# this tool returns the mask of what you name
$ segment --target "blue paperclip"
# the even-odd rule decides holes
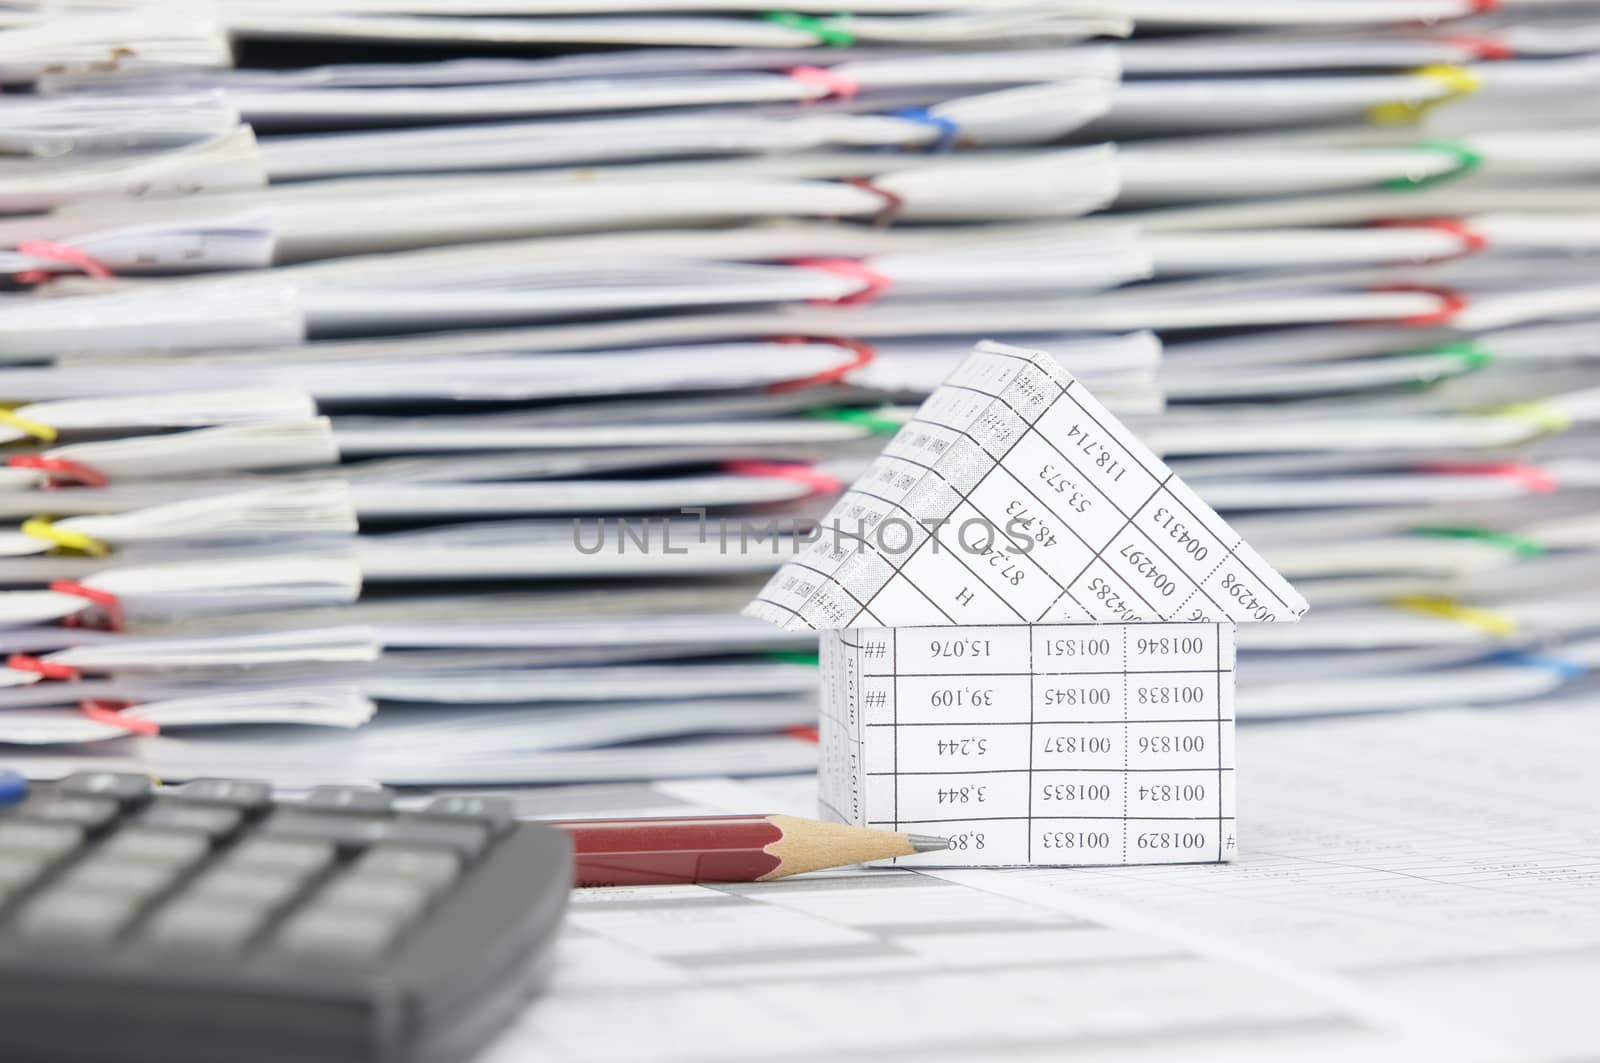
[[[0,770],[0,806],[17,803],[26,797],[28,790],[27,780],[22,774],[8,770]]]
[[[960,128],[953,120],[933,114],[927,108],[912,108],[891,112],[890,116],[918,122],[934,127],[940,134],[939,138],[930,146],[929,151],[937,153],[948,153],[955,147],[960,135]]]
[[[1541,669],[1555,673],[1566,681],[1586,675],[1589,669],[1577,662],[1555,656],[1514,651],[1495,655],[1490,659],[1500,663],[1515,666]]]

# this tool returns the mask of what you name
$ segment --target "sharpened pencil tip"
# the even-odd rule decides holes
[[[951,845],[948,838],[916,834],[908,834],[907,838],[914,850],[918,853],[947,850]]]

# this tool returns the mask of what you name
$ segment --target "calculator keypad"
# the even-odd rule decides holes
[[[355,862],[356,869],[379,875],[418,881],[431,890],[442,889],[454,880],[460,872],[462,861],[454,851],[391,844],[387,843],[372,847]]]
[[[64,794],[54,795],[45,794],[31,797],[10,813],[8,817],[41,821],[76,824],[91,832],[107,827],[119,814],[121,807],[116,800],[96,797],[76,797]]]
[[[276,944],[278,952],[316,963],[339,965],[363,965],[378,957],[392,945],[404,928],[403,922],[381,914],[352,911],[336,907],[313,906],[295,915],[286,925]]]
[[[63,886],[26,903],[17,917],[16,929],[26,939],[66,943],[97,944],[109,941],[131,923],[139,908],[139,898],[128,894]]]
[[[151,790],[151,780],[149,776],[133,773],[95,772],[77,773],[64,779],[55,787],[58,794],[79,797],[110,799],[122,803],[142,801]]]
[[[445,798],[420,813],[397,813],[387,791],[350,787],[316,787],[303,801],[273,803],[267,784],[241,780],[201,780],[157,793],[147,777],[127,773],[81,772],[0,812],[0,934],[39,944],[102,946],[118,941],[163,952],[221,956],[260,952],[320,965],[370,965],[387,953],[512,823],[508,806],[487,798]]]
[[[496,1033],[536,984],[536,959],[552,941],[574,875],[573,844],[563,830],[514,820],[510,803],[489,795],[440,798],[415,811],[398,809],[390,793],[351,787],[320,787],[298,801],[276,800],[266,783],[206,778],[177,787],[159,787],[137,774],[94,770],[30,789],[0,781],[0,1060],[94,1060],[98,1063],[281,1063],[290,1059],[363,1063],[456,1063]]]
[[[0,822],[0,853],[33,853],[53,861],[63,857],[78,847],[84,838],[84,832],[82,828],[70,824],[56,823],[43,823],[9,820]]]
[[[89,891],[122,893],[139,898],[150,898],[170,887],[177,878],[181,869],[169,862],[154,862],[132,861],[96,854],[76,863],[61,878],[61,887]]]
[[[318,874],[335,860],[336,850],[331,844],[312,840],[254,837],[243,840],[226,854],[224,864],[251,870],[266,868],[307,878]]]
[[[181,801],[158,799],[140,813],[136,821],[146,827],[173,829],[203,834],[214,842],[224,839],[237,830],[243,821],[243,814],[238,808],[199,805]]]
[[[270,784],[255,780],[217,779],[197,779],[177,788],[171,796],[182,801],[231,807],[246,812],[254,812],[268,807],[273,799]]]

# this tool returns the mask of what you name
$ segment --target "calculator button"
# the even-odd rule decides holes
[[[515,806],[511,800],[503,796],[449,795],[434,798],[422,810],[423,815],[436,817],[465,819],[481,823],[497,834],[504,832],[512,825],[515,817]]]
[[[7,896],[26,888],[51,866],[53,859],[45,854],[29,851],[0,852],[0,896]]]
[[[185,951],[223,953],[238,951],[263,925],[268,915],[268,910],[210,898],[186,897],[169,905],[154,916],[144,931],[144,939],[160,947]]]
[[[380,840],[391,824],[387,816],[348,815],[340,813],[307,811],[296,808],[285,808],[278,811],[268,818],[262,829],[265,835],[324,841],[343,848],[359,848]]]
[[[6,821],[0,823],[0,852],[13,851],[40,854],[49,860],[59,859],[79,846],[85,833],[82,827],[66,823]]]
[[[332,786],[319,786],[310,790],[303,803],[305,807],[323,810],[371,813],[387,813],[393,809],[394,795],[386,789],[370,787]]]
[[[419,848],[382,844],[369,849],[354,865],[354,870],[359,873],[398,878],[419,883],[431,891],[438,891],[454,880],[459,873],[461,861],[454,851],[440,848]]]
[[[305,879],[318,874],[334,860],[335,849],[330,843],[298,839],[253,837],[243,841],[230,851],[224,865],[234,869],[263,868]]]
[[[178,877],[182,869],[171,864],[111,859],[96,853],[70,869],[63,877],[60,888],[87,891],[98,891],[122,894],[139,900],[147,899],[164,890]]]
[[[139,903],[138,898],[114,893],[60,889],[37,897],[22,908],[16,922],[17,930],[25,938],[60,942],[103,943],[114,937],[132,920]]]
[[[17,807],[13,814],[17,818],[75,824],[92,833],[110,824],[118,815],[120,807],[116,801],[108,798],[78,797],[66,795],[40,794],[32,797]]]
[[[102,845],[97,854],[101,859],[156,863],[181,871],[202,859],[209,849],[209,842],[203,835],[131,826],[119,832]]]
[[[189,885],[183,896],[206,900],[212,903],[228,903],[271,911],[287,905],[301,890],[308,876],[301,873],[280,871],[268,865],[233,867],[222,865],[207,871]]]
[[[487,842],[489,833],[487,828],[477,823],[405,818],[391,822],[384,840],[395,844],[445,848],[453,850],[465,861],[471,861],[482,851]]]
[[[409,925],[429,902],[431,890],[420,882],[381,878],[370,874],[352,873],[334,882],[316,898],[316,904],[330,908],[349,909],[386,916],[403,925]]]
[[[170,794],[181,801],[230,806],[246,813],[264,808],[271,802],[272,790],[269,783],[257,780],[213,779],[197,779],[178,788]]]
[[[373,913],[357,912],[342,908],[316,906],[299,913],[286,923],[279,936],[277,947],[279,951],[306,960],[342,965],[359,965],[371,962],[387,951],[400,934],[402,927],[397,921]]]
[[[56,785],[57,793],[80,797],[108,798],[123,804],[130,804],[144,799],[151,791],[151,779],[147,774],[95,771],[87,771],[69,774]]]
[[[162,799],[157,801],[139,815],[135,821],[139,825],[152,828],[165,828],[192,832],[203,835],[215,843],[233,834],[243,820],[243,813],[236,807],[214,806]]]

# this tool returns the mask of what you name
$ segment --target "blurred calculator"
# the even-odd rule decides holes
[[[302,801],[275,801],[266,783],[217,779],[155,790],[143,775],[86,771],[0,806],[0,1060],[18,1063],[325,1063],[464,1061],[516,1013],[539,977],[538,958],[559,924],[573,876],[571,842],[560,830],[514,820],[509,803],[482,797],[439,797],[419,811],[397,811],[384,791],[338,787],[316,788]]]

